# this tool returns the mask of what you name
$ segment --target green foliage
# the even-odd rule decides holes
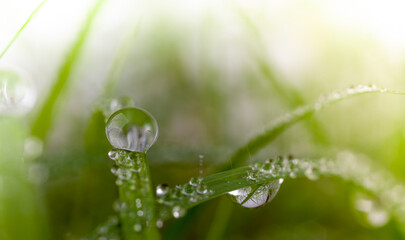
[[[330,143],[319,121],[308,118],[335,103],[357,96],[376,93],[405,95],[405,92],[379,88],[374,85],[359,85],[323,96],[312,104],[302,106],[306,101],[304,95],[284,82],[261,53],[251,53],[255,66],[277,94],[278,98],[290,108],[297,108],[270,122],[269,127],[254,136],[227,158],[227,152],[216,145],[220,143],[234,149],[233,135],[242,138],[246,132],[237,135],[225,127],[232,121],[221,115],[227,112],[232,98],[239,94],[238,89],[224,90],[217,80],[222,76],[219,68],[207,60],[207,53],[201,53],[203,72],[198,78],[202,83],[189,81],[192,75],[181,60],[181,45],[175,35],[162,34],[165,41],[152,45],[154,59],[150,76],[161,79],[162,91],[155,95],[148,94],[148,86],[159,88],[155,82],[144,81],[135,73],[136,79],[137,94],[144,94],[142,106],[158,109],[156,114],[164,129],[175,129],[174,133],[163,135],[163,143],[159,143],[151,152],[151,161],[147,160],[146,154],[119,149],[108,152],[111,148],[105,136],[106,119],[117,109],[132,106],[132,102],[113,107],[105,103],[119,91],[118,80],[125,79],[124,69],[129,60],[134,41],[139,37],[140,23],[134,28],[120,46],[99,97],[93,111],[88,115],[86,124],[78,123],[66,145],[58,148],[47,138],[55,121],[58,105],[65,96],[64,92],[73,80],[72,74],[83,51],[97,16],[105,0],[97,0],[60,69],[57,77],[30,130],[26,129],[22,118],[0,116],[0,239],[137,239],[196,238],[189,229],[207,232],[206,239],[233,238],[228,229],[242,232],[243,226],[231,226],[236,220],[230,216],[236,212],[259,218],[267,225],[267,218],[258,214],[271,210],[287,228],[294,227],[302,239],[312,239],[327,230],[332,239],[341,239],[352,235],[335,233],[334,227],[357,229],[358,233],[355,238],[382,236],[395,239],[405,237],[405,189],[401,175],[393,177],[393,172],[359,154],[343,151],[338,144],[330,149],[315,149],[315,155],[329,156],[339,150],[335,157],[268,157],[274,155],[264,151],[282,134],[302,120],[307,121],[305,127],[313,138],[313,142],[326,145]],[[283,219],[286,207],[275,199],[274,203],[278,209],[236,210],[224,196],[230,192],[243,191],[245,197],[235,205],[239,207],[251,201],[259,206],[272,200],[284,180],[301,184],[297,191],[305,192],[315,186],[336,197],[325,189],[337,189],[339,200],[314,195],[303,197],[290,192],[285,198],[300,204],[294,220]],[[39,138],[47,148],[40,158],[26,163],[25,146],[29,137]],[[260,38],[260,31],[242,9],[238,9],[237,14],[255,38]],[[324,200],[333,202],[332,207],[307,213],[305,199],[318,203]],[[2,57],[46,1],[42,1],[0,55]],[[198,177],[190,161],[204,151],[209,168],[203,169],[203,156],[199,157],[200,164]],[[350,193],[354,196],[355,217],[346,216],[353,209],[347,204]],[[207,129],[200,130],[206,135],[193,135],[198,122],[204,122]],[[292,236],[290,232],[286,233],[270,231],[274,238],[287,238]],[[239,220],[235,223],[255,228],[247,221]],[[258,193],[268,197],[265,202],[258,202]],[[324,217],[322,213],[340,215],[343,211],[345,216]],[[193,140],[200,138],[205,146],[193,144]],[[321,227],[310,221],[322,222],[325,218],[327,223]],[[155,193],[156,183],[167,182],[176,187],[159,184]],[[366,227],[351,224],[355,218]],[[169,136],[175,136],[178,131],[180,136],[172,142]],[[395,159],[401,162],[402,150]],[[327,181],[338,181],[337,187]],[[132,85],[122,81],[122,86],[127,87]],[[215,199],[221,198],[219,203],[215,206]],[[250,126],[254,131],[261,127]],[[266,45],[260,40],[262,49]],[[226,97],[232,90],[234,95]],[[181,158],[188,161],[174,161]],[[384,227],[377,233],[377,227]],[[109,161],[107,155],[115,161]],[[252,238],[261,238],[259,234]]]

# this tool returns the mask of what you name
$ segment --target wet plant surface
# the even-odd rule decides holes
[[[226,2],[213,6],[209,3],[200,3],[199,7],[177,1],[184,9],[142,1],[121,1],[94,0],[75,3],[56,3],[52,1],[39,1],[32,5],[13,32],[0,40],[0,239],[90,239],[94,240],[149,239],[405,239],[405,142],[403,121],[405,96],[403,74],[405,48],[398,45],[394,55],[392,42],[386,46],[360,30],[362,38],[342,37],[327,12],[328,8],[314,1],[277,4]],[[63,11],[83,16],[63,31],[70,40],[50,41],[51,30],[45,34],[39,29],[66,23]],[[10,16],[13,3],[0,3],[0,15]]]

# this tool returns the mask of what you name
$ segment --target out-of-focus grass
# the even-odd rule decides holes
[[[274,118],[302,103],[314,101],[319,94],[361,83],[374,83],[403,91],[403,57],[395,57],[371,35],[338,27],[329,22],[315,2],[284,3],[273,7],[280,12],[272,11],[260,5],[238,6],[249,19],[237,14],[234,8],[222,3],[216,8],[193,8],[176,11],[168,6],[157,6],[140,1],[138,6],[145,11],[136,41],[124,48],[129,58],[121,70],[114,95],[127,95],[135,99],[137,105],[154,113],[160,125],[160,138],[150,151],[151,173],[155,184],[166,182],[173,186],[199,174],[198,154],[204,154],[203,175],[207,175],[228,158],[231,152],[263,128]],[[31,133],[42,138],[49,132],[43,155],[37,161],[49,169],[49,178],[39,186],[41,195],[37,196],[37,187],[29,181],[24,165],[20,162],[25,134],[21,120],[1,119],[1,179],[2,193],[11,191],[6,200],[2,194],[0,236],[18,236],[10,239],[46,239],[50,231],[54,239],[83,237],[113,213],[111,206],[117,194],[113,176],[108,172],[112,164],[106,154],[110,147],[104,135],[102,114],[88,108],[106,91],[104,77],[92,82],[82,76],[99,74],[107,66],[94,57],[100,53],[83,51],[86,56],[74,75],[70,74],[73,60],[78,58],[80,51],[104,41],[109,44],[97,28],[82,36],[62,67],[57,81],[50,84],[55,91],[42,87],[37,108],[42,108]],[[383,227],[376,227],[357,217],[352,201],[353,195],[359,190],[332,177],[314,182],[304,180],[286,181],[275,199],[268,206],[252,211],[235,207],[225,227],[213,231],[224,232],[224,239],[320,239],[401,239],[403,234],[393,218]],[[360,99],[353,99],[332,107],[317,116],[316,125],[298,124],[285,132],[260,154],[247,157],[249,162],[281,154],[295,154],[305,156],[329,156],[343,149],[350,149],[368,154],[399,178],[404,178],[403,147],[403,99],[391,96],[366,96]],[[212,220],[224,217],[214,201],[192,209],[184,219],[168,221],[162,230],[164,239],[192,239],[204,238]],[[71,89],[66,101],[56,104],[59,95],[67,85]],[[35,38],[35,31],[26,36],[24,43],[35,49],[35,43],[46,52],[46,47],[37,42],[30,45],[30,37]],[[107,47],[98,49],[105,57],[122,55]],[[122,26],[117,24],[109,30],[109,38],[113,39]],[[14,227],[25,222],[29,231],[24,232]],[[296,61],[303,55],[308,65]],[[328,141],[319,140],[317,132],[322,134]],[[21,202],[29,210],[17,208]],[[60,59],[44,59],[44,61],[60,61]],[[106,21],[102,15],[95,20]],[[12,59],[20,58],[10,52]],[[228,199],[222,199],[220,204],[225,204]],[[30,61],[28,53],[23,60]],[[72,84],[66,84],[69,78],[72,78]],[[60,106],[60,110],[54,111],[55,106]],[[192,18],[186,12],[195,13]],[[13,48],[23,47],[21,43]]]

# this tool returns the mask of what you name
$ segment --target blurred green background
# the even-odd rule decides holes
[[[32,109],[24,114],[0,113],[0,239],[76,239],[84,237],[113,213],[112,205],[117,196],[114,176],[109,172],[113,162],[106,157],[110,147],[104,132],[104,117],[100,111],[113,97],[130,96],[137,106],[146,109],[154,115],[159,124],[159,139],[148,153],[154,186],[163,182],[173,186],[187,182],[189,177],[214,173],[218,165],[227,161],[233,151],[267,127],[274,118],[299,106],[313,102],[322,94],[359,84],[372,84],[397,90],[405,90],[405,27],[404,2],[396,0],[348,1],[292,0],[282,1],[238,0],[216,1],[76,0],[68,1],[48,0],[0,62],[1,69],[18,68],[27,73],[35,88],[37,99]],[[275,198],[270,204],[254,210],[233,206],[230,214],[221,211],[222,200],[213,200],[190,210],[184,218],[167,222],[161,230],[163,239],[206,239],[216,220],[224,225],[217,225],[224,239],[405,239],[405,227],[387,213],[374,220],[356,208],[360,189],[335,178],[321,178],[318,182],[305,179],[286,180]],[[339,103],[290,128],[257,155],[251,156],[249,162],[262,161],[271,157],[290,154],[303,157],[333,157],[344,149],[363,154],[402,181],[405,176],[405,119],[404,100],[401,96],[367,95]],[[4,48],[40,1],[16,0],[1,0],[0,5],[0,49]],[[205,158],[201,169],[198,156],[202,154]],[[98,10],[92,7],[100,2]]]

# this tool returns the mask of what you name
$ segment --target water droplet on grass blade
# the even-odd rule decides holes
[[[357,193],[354,199],[354,208],[358,211],[357,216],[361,222],[366,223],[366,225],[373,227],[381,227],[387,224],[390,219],[390,215],[383,207],[380,202],[375,199],[368,197],[364,194]]]
[[[115,148],[144,153],[152,146],[156,139],[158,134],[158,126],[156,120],[147,111],[137,108],[126,108],[118,111],[111,115],[107,122],[106,129],[106,134],[109,141]]]
[[[196,190],[198,194],[204,194],[208,193],[208,189],[206,185],[207,184],[201,183],[197,185]]]
[[[20,70],[14,69],[0,69],[0,114],[5,115],[22,115],[31,110],[34,105],[36,98],[36,92],[34,87],[28,74]]]
[[[156,223],[156,227],[158,228],[162,228],[164,223],[163,222],[162,220],[157,220]]]
[[[274,198],[278,191],[282,182],[278,181],[280,180],[276,180],[268,183],[254,186],[248,187],[243,188],[229,192],[228,195],[232,201],[244,207],[249,208],[256,208],[261,206],[269,202]]]
[[[193,186],[197,186],[201,181],[200,178],[193,177],[189,180],[189,184]]]
[[[118,152],[114,149],[110,151],[109,151],[108,155],[110,159],[114,160],[118,160],[117,159],[119,156]]]
[[[142,231],[142,225],[137,223],[137,224],[134,225],[134,229],[137,233],[138,232]]]
[[[156,195],[159,197],[161,197],[167,194],[169,190],[169,186],[166,184],[161,184],[157,186],[156,191]]]
[[[179,218],[185,215],[186,211],[182,207],[178,206],[174,206],[172,210],[173,217],[175,218]]]
[[[314,181],[319,179],[319,173],[318,175],[317,170],[311,167],[308,167],[305,171],[304,173],[306,177],[310,180]]]
[[[195,187],[189,184],[187,184],[183,186],[182,193],[185,195],[190,196],[195,194]]]

